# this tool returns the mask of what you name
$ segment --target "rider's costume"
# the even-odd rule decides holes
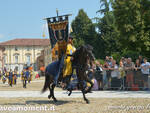
[[[67,45],[66,54],[66,58],[64,59],[64,63],[63,74],[63,78],[65,78],[67,76],[72,74],[72,66],[71,57],[73,53],[74,51],[75,53],[76,48],[72,45],[70,43]]]

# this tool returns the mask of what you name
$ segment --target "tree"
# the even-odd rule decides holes
[[[76,47],[77,47],[83,44],[89,44],[93,46],[94,48],[94,52],[96,57],[98,57],[99,52],[98,54],[97,51],[97,45],[95,44],[97,40],[97,33],[95,29],[95,25],[92,22],[92,21],[87,15],[84,11],[83,9],[80,9],[77,16],[76,15],[75,20],[73,20],[72,24],[71,24],[73,32],[72,31],[72,35],[76,38],[75,39],[74,43]]]
[[[105,16],[98,18],[97,19],[97,26],[99,34],[99,36],[103,41],[104,46],[103,50],[104,48],[103,58],[107,55],[111,55],[115,52],[118,52],[120,48],[118,40],[119,34],[119,33],[116,26],[115,21],[114,15],[112,10],[111,12],[110,9],[111,8],[109,8],[112,3],[112,1],[105,0],[101,0],[100,3],[100,10],[99,10],[96,12],[102,14]]]
[[[95,27],[91,20],[84,11],[83,9],[80,9],[78,14],[73,21],[71,25],[73,30],[73,33],[72,34],[77,38],[76,40],[77,42],[81,42],[86,44],[90,44],[93,45],[95,37],[96,32],[95,31]]]
[[[150,22],[146,19],[149,18],[150,18],[149,13],[150,15],[150,7],[149,9],[150,1],[148,0],[115,0],[113,4],[114,13],[116,22],[116,24],[120,33],[120,37],[119,40],[122,50],[131,51],[137,51],[137,53],[140,53],[147,56],[150,56],[150,30],[149,32],[150,26]]]

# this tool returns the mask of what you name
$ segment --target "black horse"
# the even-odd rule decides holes
[[[82,91],[84,100],[87,102],[85,103],[89,103],[89,101],[85,96],[86,93],[90,92],[93,86],[93,84],[90,79],[89,79],[87,74],[86,71],[88,67],[88,61],[90,61],[91,66],[92,64],[92,60],[93,62],[95,58],[92,52],[92,48],[93,49],[90,45],[83,45],[77,49],[73,54],[72,56],[73,58],[72,62],[73,68],[77,69],[76,70],[77,76],[79,82],[78,84],[78,88]],[[63,57],[58,61],[56,61],[50,64],[46,67],[45,74],[45,82],[44,86],[42,90],[42,92],[45,92],[48,87],[50,91],[50,95],[48,95],[49,100],[52,97],[55,102],[57,101],[57,100],[54,95],[54,89],[57,84],[59,76],[63,67],[62,63],[64,58]],[[91,86],[90,88],[86,90],[84,86],[84,82],[88,82],[92,85]],[[69,89],[70,93],[68,94],[71,95],[72,91],[73,90]]]

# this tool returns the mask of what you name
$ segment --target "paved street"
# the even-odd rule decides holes
[[[95,98],[150,98],[150,91],[93,91],[93,93],[89,93],[85,95],[88,97]],[[5,97],[9,98],[8,97],[12,98],[19,97],[47,97],[49,95],[49,91],[44,92],[46,93],[41,94],[40,91],[0,91],[0,97]],[[70,97],[68,96],[66,91],[55,91],[55,96],[58,98],[82,98],[82,93],[79,91],[73,91],[72,95]]]

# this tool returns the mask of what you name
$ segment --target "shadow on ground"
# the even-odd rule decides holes
[[[26,100],[28,101],[18,103],[14,102],[16,103],[10,103],[0,104],[1,105],[41,105],[48,104],[61,105],[69,103],[73,103],[75,101],[67,100],[58,100],[58,102],[54,102],[53,100]]]
[[[26,101],[26,104],[32,105],[39,104],[43,104],[41,105],[46,104],[48,104],[61,105],[69,103],[70,103],[74,102],[70,100],[59,100],[56,102],[55,102],[52,100],[30,100]]]

